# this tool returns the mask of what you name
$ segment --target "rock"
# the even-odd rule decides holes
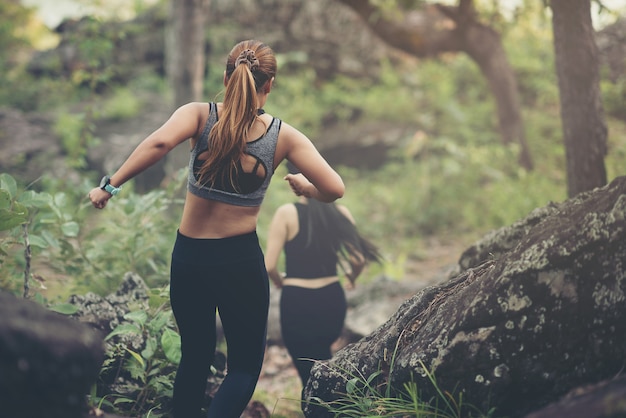
[[[528,415],[524,418],[552,418],[556,417],[579,418],[617,418],[626,416],[626,375],[621,375],[610,380],[606,380],[594,385],[578,388],[572,391],[561,400]]]
[[[425,371],[434,374],[438,387],[457,396],[462,392],[464,404],[479,408],[483,412],[495,407],[495,416],[521,417],[558,399],[575,388],[600,382],[621,373],[626,352],[626,177],[620,177],[605,187],[581,194],[563,203],[534,212],[509,231],[499,233],[508,240],[493,240],[493,252],[485,244],[481,254],[494,254],[491,258],[476,256],[472,262],[461,261],[460,274],[443,283],[426,288],[407,300],[390,319],[371,334],[339,351],[332,360],[315,365],[305,391],[306,398],[316,397],[326,402],[335,400],[344,392],[351,373],[366,378],[380,372],[370,385],[389,385],[391,396],[399,396],[405,384],[414,381],[424,400],[438,396]],[[306,406],[307,418],[332,416],[322,408]]]
[[[248,405],[242,414],[240,418],[270,418],[270,412],[260,401],[252,400]]]
[[[148,310],[148,288],[142,278],[135,274],[128,272],[124,277],[121,284],[116,292],[105,297],[100,296],[90,292],[84,295],[72,295],[67,302],[77,307],[77,312],[71,316],[83,323],[89,324],[92,327],[102,332],[103,338],[123,322],[128,322],[123,318],[127,313],[131,312],[131,308]],[[133,349],[137,349],[143,345],[143,340],[135,343],[128,342]]]
[[[79,175],[70,173],[59,157],[62,153],[60,142],[52,132],[52,121],[50,117],[42,114],[25,113],[15,109],[1,108],[0,113],[0,172],[6,172],[17,178],[28,183],[35,181],[45,174],[53,177],[66,178],[71,175],[72,180],[76,180]]]
[[[87,326],[62,315],[51,311],[33,302],[18,298],[6,292],[0,292],[0,394],[0,416],[10,418],[32,418],[36,417],[57,418],[83,417],[87,409],[86,397],[96,380],[102,364],[104,351],[101,338]]]

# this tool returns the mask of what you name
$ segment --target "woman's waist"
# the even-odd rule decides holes
[[[179,229],[182,234],[188,237],[202,239],[224,238],[242,235],[256,231],[259,207],[244,207],[227,204],[220,202],[207,200],[196,197],[188,193]]]
[[[221,238],[200,238],[190,237],[180,230],[177,233],[176,239],[172,253],[172,260],[197,265],[222,264],[226,264],[234,262],[240,263],[255,260],[262,262],[263,258],[263,254],[259,244],[258,237],[255,231],[237,235]]]
[[[288,277],[283,280],[283,286],[294,286],[308,288],[320,288],[339,281],[339,277],[335,275],[336,276],[330,276],[315,278],[308,278]]]

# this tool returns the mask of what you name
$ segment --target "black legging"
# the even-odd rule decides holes
[[[239,418],[253,394],[260,372],[265,350],[267,318],[269,302],[269,283],[262,252],[255,232],[249,234],[221,239],[192,239],[178,233],[172,255],[170,289],[170,300],[180,333],[182,356],[175,379],[173,399],[174,418],[197,418],[200,414],[211,364],[214,360],[216,344],[216,308],[219,312],[227,344],[227,374],[209,406],[208,418]]]
[[[305,386],[310,374],[311,368],[314,364],[313,360],[323,360],[332,358],[331,345],[340,336],[346,315],[347,305],[344,291],[338,281],[327,286],[317,289],[311,289],[287,285],[282,288],[280,304],[280,314],[282,338],[298,372],[303,386]]]

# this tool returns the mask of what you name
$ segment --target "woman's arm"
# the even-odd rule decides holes
[[[190,103],[177,109],[167,121],[159,128],[143,140],[135,149],[117,171],[110,178],[111,185],[118,187],[160,160],[176,146],[190,138],[196,136],[202,126],[201,107],[206,104],[196,103]],[[112,195],[96,186],[89,194],[92,204],[97,208],[104,208]]]
[[[288,239],[288,221],[295,211],[295,207],[291,204],[286,204],[278,208],[274,214],[269,228],[265,253],[265,263],[269,277],[277,288],[281,288],[283,277],[278,270],[278,262],[285,243]]]
[[[308,138],[296,129],[283,122],[281,130],[284,140],[281,145],[282,155],[286,158],[300,170],[301,174],[289,174],[285,178],[296,195],[312,198],[325,202],[331,202],[342,197],[345,191],[345,186],[340,176],[326,161]]]

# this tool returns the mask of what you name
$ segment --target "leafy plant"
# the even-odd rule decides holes
[[[39,193],[32,190],[21,190],[13,177],[3,172],[0,176],[0,232],[4,231],[6,235],[0,239],[0,263],[5,271],[11,271],[11,273],[3,275],[2,282],[2,287],[17,293],[17,281],[21,275],[23,279],[24,297],[29,297],[30,285],[32,277],[31,269],[32,247],[43,247],[47,246],[45,239],[33,232],[38,221],[38,215],[40,211],[49,210],[52,196],[47,193]],[[23,247],[23,258],[13,253],[15,247]]]
[[[86,161],[87,149],[91,146],[97,144],[98,141],[94,134],[95,127],[93,122],[94,118],[92,114],[93,110],[91,106],[87,106],[85,113],[61,113],[58,117],[53,129],[56,135],[60,136],[62,145],[67,158],[68,166],[76,168],[86,168]]]
[[[108,343],[107,356],[101,372],[102,392],[99,396],[92,394],[91,402],[100,408],[104,406],[124,414],[158,417],[161,410],[167,410],[169,402],[172,396],[173,384],[176,367],[180,361],[180,337],[174,324],[173,315],[168,303],[168,288],[153,290],[152,301],[161,301],[157,308],[136,310],[124,315],[125,322],[116,327],[105,339]],[[130,347],[139,345],[140,349],[135,350]]]
[[[42,283],[49,275],[61,275],[71,284],[64,287],[65,296],[87,290],[102,294],[110,293],[118,286],[125,272],[132,271],[142,276],[152,288],[166,284],[169,277],[169,254],[175,238],[176,220],[171,211],[178,208],[182,201],[176,197],[179,183],[173,183],[169,188],[140,195],[132,193],[131,183],[104,211],[96,212],[85,198],[87,191],[92,187],[87,180],[81,187],[64,187],[64,191],[51,193],[35,191],[18,186],[14,178],[5,173],[0,176],[0,218],[5,229],[0,236],[0,262],[7,273],[3,275],[0,286],[17,294],[20,280],[29,265],[32,272],[25,277],[38,279]],[[30,249],[28,261],[22,254],[27,245]],[[49,184],[49,188],[59,188],[58,184]]]

